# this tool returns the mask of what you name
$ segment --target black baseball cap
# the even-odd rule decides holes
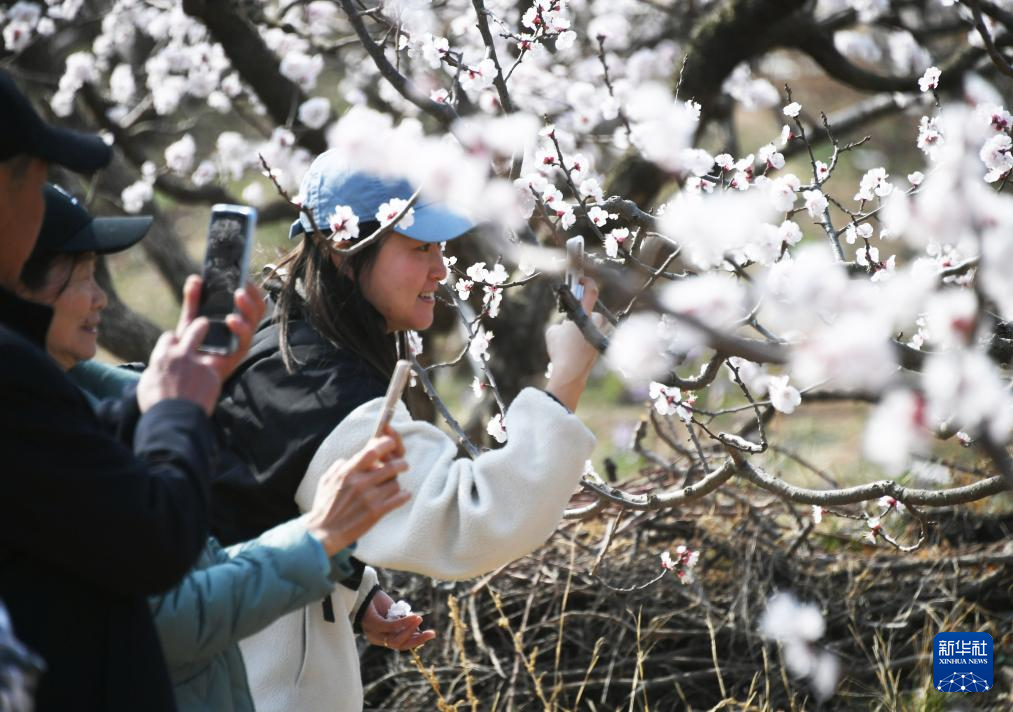
[[[88,252],[107,254],[122,251],[135,244],[146,235],[153,222],[152,216],[94,218],[74,197],[58,186],[47,184],[44,189],[45,211],[43,222],[32,256],[42,253],[65,253],[74,254]]]
[[[82,133],[50,125],[41,118],[7,73],[0,72],[0,162],[18,155],[29,155],[62,166],[79,173],[89,173],[108,165],[112,156],[112,150],[99,136]]]

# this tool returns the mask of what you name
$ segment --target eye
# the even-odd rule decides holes
[[[415,249],[418,251],[423,252],[429,252],[433,246],[432,243],[424,243]]]

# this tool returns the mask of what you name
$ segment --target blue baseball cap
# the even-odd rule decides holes
[[[332,149],[321,154],[315,159],[301,181],[300,192],[304,199],[303,207],[312,213],[319,230],[328,232],[328,219],[340,205],[350,207],[360,223],[377,220],[376,215],[381,205],[394,198],[409,200],[416,190],[404,178],[380,177],[367,172],[352,170],[339,151]],[[437,243],[455,239],[475,226],[471,220],[439,204],[424,201],[421,196],[413,206],[413,223],[409,226],[396,225],[394,231],[421,242]],[[312,221],[303,213],[291,227],[289,236],[293,239],[312,232]]]

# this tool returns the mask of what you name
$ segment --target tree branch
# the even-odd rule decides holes
[[[236,11],[233,3],[213,0],[184,0],[182,4],[184,12],[202,22],[207,28],[214,40],[220,44],[231,63],[246,84],[253,88],[276,125],[285,126],[290,124],[295,110],[306,98],[300,87],[280,73],[279,60],[263,41],[255,27]],[[322,130],[307,130],[297,133],[297,143],[316,154],[321,153],[327,149],[327,144]]]
[[[737,461],[738,474],[761,488],[788,498],[795,503],[825,506],[833,506],[858,503],[888,495],[906,504],[938,507],[969,503],[1006,491],[1009,486],[1002,476],[994,476],[970,485],[941,490],[910,489],[891,480],[881,480],[864,485],[832,490],[818,490],[796,487],[757,468],[736,454],[731,454]]]
[[[1013,77],[1013,67],[1005,57],[998,49],[983,19],[980,6],[978,0],[963,0],[971,9],[975,28],[985,44],[986,49],[993,63],[1000,72],[1007,76]]]
[[[433,117],[447,129],[458,117],[457,112],[449,105],[436,102],[423,95],[419,89],[393,66],[387,58],[382,47],[376,44],[368,32],[361,17],[350,0],[340,0],[341,6],[360,41],[381,74],[403,97],[423,111]]]

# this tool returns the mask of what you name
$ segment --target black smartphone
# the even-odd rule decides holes
[[[202,277],[203,281],[198,314],[209,319],[210,327],[199,350],[211,353],[224,354],[233,352],[236,347],[236,339],[225,323],[225,318],[233,312],[235,291],[246,282],[250,252],[258,214],[254,208],[240,205],[216,204],[212,208],[208,231]]]

